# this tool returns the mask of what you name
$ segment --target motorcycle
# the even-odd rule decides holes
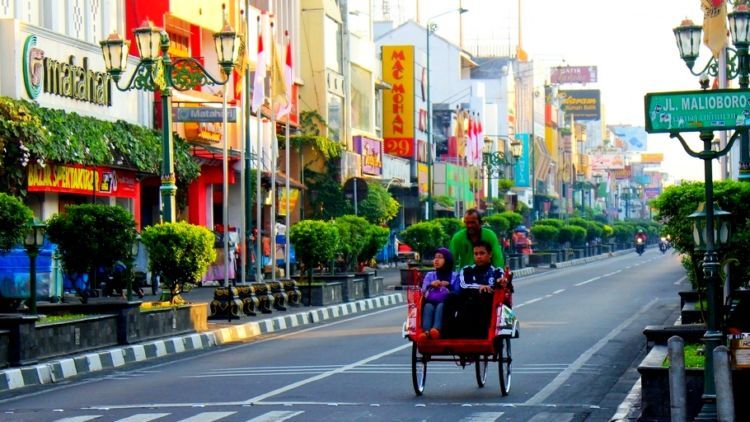
[[[635,249],[639,256],[643,254],[645,250],[645,244],[643,239],[639,238],[635,240],[637,241],[636,242]]]
[[[666,252],[670,247],[669,242],[665,239],[667,238],[661,238],[659,244],[659,250],[663,253],[661,254],[665,254]]]

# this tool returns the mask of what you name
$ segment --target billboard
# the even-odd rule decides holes
[[[601,172],[609,170],[617,170],[624,169],[625,166],[624,161],[624,157],[622,154],[608,153],[592,153],[590,156],[590,167],[593,172]]]
[[[641,163],[644,164],[660,164],[663,162],[664,158],[664,154],[662,153],[641,153]]]
[[[520,187],[531,187],[530,178],[530,134],[526,133],[518,133],[514,136],[521,142],[522,148],[522,154],[517,160],[514,167],[515,182],[515,186]]]
[[[588,90],[559,90],[559,96],[561,109],[568,115],[574,116],[575,120],[601,120],[601,111],[600,90],[594,89]]]
[[[392,89],[383,91],[383,121],[384,153],[409,158],[413,158],[414,152],[415,126],[414,121],[415,112],[414,61],[414,47],[405,45],[382,46],[382,70],[383,80],[392,85]]]
[[[613,144],[624,148],[629,151],[645,151],[647,148],[647,133],[643,127],[639,126],[626,126],[623,125],[619,126],[609,126],[610,131],[612,132],[615,138]]]
[[[362,136],[355,136],[353,139],[355,150],[362,156],[362,173],[370,175],[380,176],[382,172],[382,143],[378,140]]]
[[[559,66],[551,68],[551,84],[557,84],[576,83],[580,84],[593,83],[597,82],[597,66]]]

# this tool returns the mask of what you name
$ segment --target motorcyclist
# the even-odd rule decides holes
[[[639,229],[637,233],[635,235],[635,243],[637,244],[639,243],[646,244],[647,240],[647,234],[641,229]]]

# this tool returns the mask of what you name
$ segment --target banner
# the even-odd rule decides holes
[[[629,151],[646,151],[647,147],[647,133],[643,127],[639,126],[609,126],[610,131],[614,134],[614,145],[622,145],[622,147]]]
[[[414,61],[414,47],[406,45],[396,46],[382,46],[382,70],[383,80],[391,85],[392,89],[383,91],[383,129],[385,153],[400,156],[406,158],[412,158],[414,153],[415,126],[414,121],[415,112]]]
[[[593,153],[589,155],[590,159],[590,166],[592,171],[599,172],[603,172],[607,170],[624,169],[624,156],[620,154],[608,153]]]
[[[382,154],[383,146],[380,141],[362,136],[355,136],[353,139],[355,151],[356,151],[362,156],[362,173],[370,175],[380,176],[382,172]]]
[[[551,82],[553,84],[557,84],[576,83],[580,84],[593,83],[597,82],[597,66],[559,66],[557,67],[553,67],[550,72]]]
[[[278,207],[278,216],[287,216],[286,204],[287,196],[287,191],[285,187],[280,187],[278,191],[278,199],[277,203]],[[290,210],[294,210],[298,201],[299,197],[299,190],[294,188],[289,189],[289,198]]]
[[[136,183],[135,172],[124,170],[116,170],[104,167],[94,167],[75,164],[60,164],[48,163],[43,167],[38,164],[28,164],[28,192],[48,192],[69,193],[93,196],[96,185],[96,196],[108,196],[132,198],[136,197]]]
[[[572,115],[577,121],[588,120],[601,120],[600,103],[600,90],[559,90],[560,108],[569,116]]]
[[[660,164],[663,162],[664,158],[664,154],[662,153],[641,153],[641,163],[644,164]]]
[[[520,187],[531,187],[530,178],[530,135],[527,133],[517,133],[515,136],[517,140],[521,141],[522,147],[522,154],[517,160],[514,167],[515,182],[515,186]]]

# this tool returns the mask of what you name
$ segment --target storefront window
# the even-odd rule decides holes
[[[328,96],[328,123],[329,131],[328,136],[331,140],[338,141],[340,140],[340,132],[342,124],[342,105],[343,101],[341,96],[329,93]]]
[[[324,48],[325,52],[325,64],[327,68],[335,71],[341,74],[342,72],[342,63],[341,65],[342,52],[341,25],[330,17],[326,17],[324,26],[325,36],[325,44]]]
[[[371,73],[356,65],[351,65],[351,94],[352,126],[361,130],[371,132],[372,87],[371,78]]]

